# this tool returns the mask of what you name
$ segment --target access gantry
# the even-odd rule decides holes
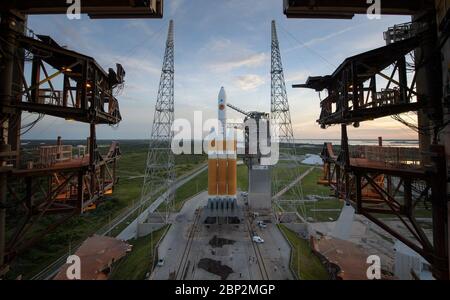
[[[92,57],[68,49],[59,45],[49,36],[35,35],[25,27],[28,14],[66,14],[70,6],[63,0],[41,1],[15,1],[7,0],[0,3],[0,106],[1,126],[0,155],[0,278],[8,271],[10,262],[19,254],[27,249],[45,235],[73,216],[94,208],[104,195],[110,194],[116,182],[116,165],[121,153],[117,142],[113,142],[107,152],[100,154],[96,140],[96,125],[101,124],[117,125],[122,119],[115,94],[124,84],[125,71],[120,64],[106,72]],[[70,145],[63,145],[60,136],[55,145],[39,146],[37,159],[29,160],[21,150],[21,137],[23,133],[22,112],[37,114],[36,124],[44,115],[89,124],[90,132],[86,145],[79,145],[77,151]],[[80,7],[80,13],[86,13],[92,18],[162,18],[163,0],[137,1],[119,0],[114,2],[92,1]],[[55,216],[52,221],[36,226],[42,218],[51,215]],[[30,70],[24,68],[27,61],[31,64]]]
[[[441,3],[446,1],[423,0],[405,1],[381,1],[381,14],[413,15],[411,24],[391,28],[385,35],[388,45],[346,59],[331,75],[310,77],[305,84],[293,85],[302,88],[310,88],[320,92],[326,90],[326,96],[320,101],[321,113],[318,122],[322,128],[334,125],[341,125],[341,145],[339,153],[335,154],[331,144],[325,144],[322,156],[324,163],[324,176],[320,182],[333,188],[336,196],[352,204],[358,213],[363,215],[424,257],[432,266],[433,275],[439,279],[449,279],[448,189],[449,125],[448,87],[449,38],[449,11]],[[408,112],[417,112],[420,149],[374,146],[350,146],[347,131],[348,124],[358,128],[361,122],[389,116],[396,116]],[[285,0],[284,11],[288,18],[351,18],[356,14],[370,13],[369,4],[361,0],[335,1],[319,0],[315,1]],[[432,218],[432,239],[426,233],[417,216],[419,205],[431,206],[427,216]],[[405,235],[386,219],[396,217],[409,234]],[[413,57],[413,63],[407,61],[408,57]],[[386,75],[386,69],[392,73]]]

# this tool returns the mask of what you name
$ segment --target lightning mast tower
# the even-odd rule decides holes
[[[286,89],[283,69],[275,21],[272,19],[271,32],[272,39],[271,44],[271,119],[278,122],[278,132],[279,142],[287,144],[290,146],[294,144],[294,138],[288,100]]]
[[[141,203],[143,208],[145,203],[155,196],[162,192],[160,197],[164,198],[163,203],[165,203],[165,214],[164,219],[167,224],[168,219],[173,203],[175,189],[173,185],[175,181],[175,161],[171,146],[172,141],[174,134],[172,128],[174,117],[174,45],[173,20],[170,20],[162,69],[157,99],[155,107],[154,117],[146,165],[145,175],[141,193]]]
[[[301,174],[298,167],[299,161],[297,160],[295,142],[288,100],[278,38],[275,21],[272,19],[271,28],[271,118],[272,126],[276,126],[276,130],[274,135],[276,140],[279,144],[280,156],[285,158],[286,162],[279,162],[272,172],[272,181],[273,185],[272,189],[274,202],[283,210],[288,209],[300,210],[301,215],[306,216],[306,212],[304,204],[302,204],[303,194],[302,186],[299,180]],[[296,199],[289,201],[289,207],[281,207],[281,198],[289,189]],[[282,180],[279,174],[288,172],[288,181]],[[294,165],[294,168],[286,167],[286,164]]]

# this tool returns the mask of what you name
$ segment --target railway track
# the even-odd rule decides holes
[[[197,210],[195,214],[194,221],[188,236],[188,240],[187,242],[184,250],[175,276],[177,280],[184,280],[186,276],[187,269],[189,266],[189,259],[188,261],[189,256],[192,246],[195,235],[198,228],[201,214],[201,210]]]
[[[269,280],[269,276],[265,265],[261,251],[258,244],[254,242],[253,241],[253,230],[250,221],[250,216],[247,216],[247,220],[246,222],[248,230],[250,240],[256,256],[257,264],[258,266],[263,280]]]

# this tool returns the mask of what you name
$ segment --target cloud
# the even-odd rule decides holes
[[[286,77],[286,82],[297,83],[302,83],[306,81],[309,76],[311,76],[311,72],[308,70],[303,70],[295,72],[287,73],[286,72],[285,79]]]
[[[222,38],[218,38],[213,40],[208,43],[207,47],[210,51],[219,52],[226,51],[230,49],[231,46],[232,48],[232,43],[230,39]]]
[[[320,37],[314,38],[306,42],[302,42],[296,39],[300,44],[296,46],[289,48],[283,52],[289,52],[306,47],[307,48],[320,43],[325,42],[336,37],[352,30],[361,26],[361,25],[357,26],[354,26],[343,29],[339,31],[336,31],[327,35],[322,36]]]
[[[208,70],[210,71],[219,73],[232,71],[241,68],[253,68],[258,67],[265,63],[268,63],[270,57],[269,53],[254,49],[253,50],[254,45],[246,45],[246,40],[232,40],[227,38],[215,37],[205,43],[205,46],[200,49],[199,54]]]
[[[248,74],[250,75],[237,76],[235,82],[239,88],[245,91],[250,90],[256,89],[258,87],[264,84],[264,80],[261,76],[253,74]]]
[[[121,55],[116,55],[112,52],[103,52],[102,56],[99,58],[99,62],[107,66],[112,66],[116,63],[121,63],[128,75],[137,75],[142,76],[144,72],[148,75],[152,75],[157,76],[161,73],[160,63],[156,57],[149,57],[149,55],[144,55],[140,56],[134,55],[135,56]]]
[[[142,33],[143,34],[149,37],[154,37],[155,33],[156,33],[155,28],[152,24],[145,20],[136,20],[132,19],[127,22],[124,26],[127,29],[133,30],[137,30],[141,36]]]
[[[375,33],[366,34],[362,37],[360,39],[354,40],[349,41],[348,47],[354,51],[354,52],[358,52],[371,50],[380,47],[387,45],[381,33],[377,32],[373,32]]]
[[[210,70],[221,72],[225,72],[237,69],[243,67],[257,67],[261,65],[267,61],[269,57],[266,53],[255,53],[257,54],[252,54],[244,57],[236,58],[231,59],[216,63],[209,64]]]

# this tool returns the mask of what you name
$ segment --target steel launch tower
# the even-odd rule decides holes
[[[296,157],[296,148],[287,94],[279,44],[275,21],[272,19],[271,28],[271,116],[272,128],[277,130],[274,133],[275,140],[279,142],[279,154],[289,161],[296,167],[285,170],[289,175],[290,180],[287,182],[282,181],[278,176],[279,170],[274,170],[272,179],[274,184],[272,192],[274,193],[275,202],[279,204],[280,197],[288,190],[284,188],[280,190],[280,186],[287,186],[291,185],[291,191],[295,196],[295,200],[291,201],[292,207],[285,207],[282,209],[292,209],[296,212],[299,208],[302,215],[307,214],[303,203],[298,201],[303,199],[302,183],[298,184],[298,179],[301,175],[298,168],[299,162]]]
[[[174,186],[175,178],[175,159],[171,147],[172,140],[174,135],[172,128],[174,117],[174,45],[173,20],[170,20],[162,69],[157,99],[155,107],[154,117],[147,158],[145,175],[141,195],[141,204],[145,207],[144,203],[161,192],[164,198],[165,208],[165,222],[167,222],[173,202],[175,190]]]
[[[294,144],[294,138],[288,100],[286,89],[283,69],[275,21],[273,19],[271,27],[271,37],[272,35],[271,44],[271,120],[278,122],[278,134],[279,142],[281,143]]]

